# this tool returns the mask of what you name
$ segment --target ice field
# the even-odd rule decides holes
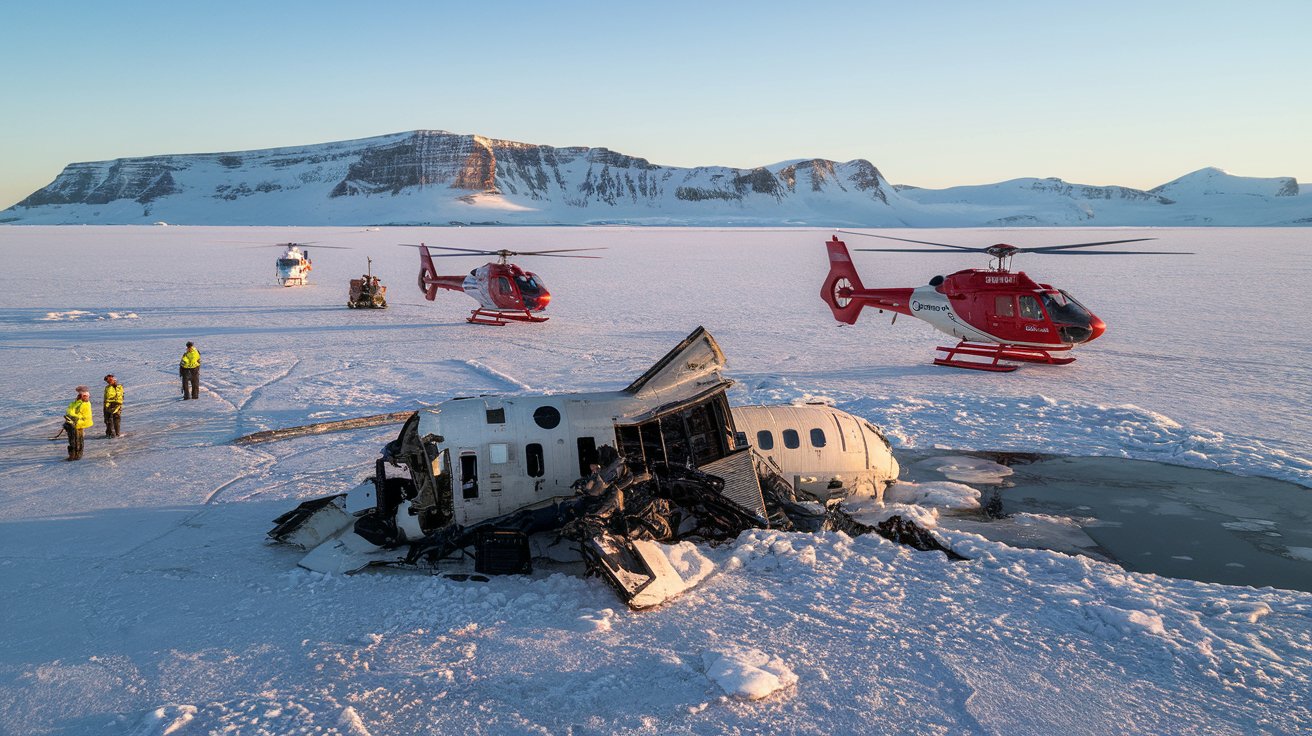
[[[1072,293],[1109,325],[1106,335],[1074,352],[1077,362],[994,375],[931,366],[934,345],[951,343],[924,323],[867,310],[855,326],[838,326],[819,297],[830,230],[765,231],[667,228],[352,228],[0,227],[6,278],[0,307],[0,563],[0,734],[124,734],[699,733],[1302,733],[1312,728],[1312,593],[1163,578],[1057,552],[1016,548],[943,527],[938,533],[970,561],[954,563],[874,537],[751,531],[727,546],[697,548],[715,567],[703,584],[655,611],[629,612],[599,580],[560,575],[461,583],[415,574],[320,576],[295,567],[300,553],[263,542],[271,519],[302,500],[345,490],[367,475],[394,426],[237,447],[230,440],[257,430],[416,408],[465,394],[620,389],[700,324],[713,333],[727,356],[734,404],[825,400],[884,427],[897,450],[996,450],[1151,460],[1312,486],[1312,337],[1300,324],[1311,309],[1312,254],[1306,229],[916,230],[891,235],[971,245],[1039,245],[1154,236],[1153,248],[1195,255],[1088,258],[1017,257],[1013,267]],[[602,260],[520,259],[551,289],[550,321],[539,325],[467,326],[472,300],[446,291],[428,304],[417,289],[415,243],[494,249],[605,247]],[[64,443],[50,441],[78,383],[99,392],[109,371],[127,387],[122,439],[105,440],[98,407],[82,462],[64,463]],[[977,256],[854,253],[866,286],[920,286],[932,276],[987,264]],[[275,243],[291,240],[354,248],[316,251],[311,286],[283,289],[274,282]],[[347,282],[364,272],[366,255],[390,290],[388,311],[347,310]],[[176,362],[189,339],[203,354],[200,401],[180,402]],[[443,273],[465,273],[486,259],[443,258]],[[1278,536],[1290,517],[1253,520]],[[883,244],[843,235],[852,249]]]

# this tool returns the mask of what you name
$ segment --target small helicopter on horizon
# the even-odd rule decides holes
[[[309,274],[312,269],[312,265],[306,245],[315,244],[317,241],[301,242],[291,242],[252,246],[257,248],[272,247],[284,248],[286,250],[275,261],[275,276],[280,286],[288,287],[308,285]],[[317,248],[343,249],[352,249],[344,246],[336,246],[316,245]]]
[[[551,300],[551,294],[536,274],[522,269],[507,260],[513,256],[536,256],[574,258],[601,258],[589,255],[566,255],[571,252],[605,249],[601,248],[581,248],[526,251],[497,250],[493,251],[427,245],[400,244],[420,251],[419,287],[428,301],[434,301],[438,289],[462,292],[474,299],[479,305],[466,320],[473,324],[504,325],[511,321],[528,322],[545,322],[548,318],[533,313],[543,311]],[[498,260],[471,270],[468,275],[439,276],[432,259],[436,257],[467,257],[471,255],[496,256]],[[453,252],[433,254],[429,248]]]
[[[1074,357],[1053,355],[1091,341],[1103,334],[1107,325],[1066,291],[1033,280],[1023,272],[1010,272],[1010,259],[1021,252],[1048,255],[1185,255],[1190,253],[1154,251],[1090,251],[1082,248],[1145,241],[1156,238],[1138,238],[1023,248],[1001,243],[981,248],[846,231],[838,232],[932,246],[937,249],[861,248],[856,251],[942,253],[985,253],[992,257],[989,269],[967,269],[932,278],[925,287],[867,289],[861,282],[845,243],[835,235],[827,244],[830,269],[820,293],[837,321],[853,325],[865,305],[890,311],[915,317],[960,340],[956,346],[935,348],[946,354],[933,360],[936,365],[997,372],[1013,372],[1018,366],[1000,360],[1061,365],[1074,362]],[[982,357],[987,361],[962,360],[959,356]]]

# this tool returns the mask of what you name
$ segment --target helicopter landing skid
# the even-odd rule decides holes
[[[535,316],[527,310],[507,311],[488,310],[480,308],[473,310],[467,321],[472,324],[480,324],[502,326],[511,322],[544,322],[550,318],[542,316]]]
[[[1050,350],[1066,350],[1070,348],[1054,348],[1050,349],[997,344],[982,344],[963,341],[952,348],[940,346],[936,350],[946,352],[945,356],[935,358],[933,362],[937,365],[995,372],[1010,372],[1016,370],[1019,366],[998,362],[1002,360],[1057,365],[1066,365],[1075,361],[1074,357],[1055,357],[1050,354]],[[957,359],[957,355],[965,355],[991,358],[991,362],[978,362]]]

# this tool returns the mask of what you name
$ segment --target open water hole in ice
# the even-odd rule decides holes
[[[1055,516],[1074,521],[1102,552],[1128,570],[1208,582],[1312,591],[1312,490],[1288,482],[1148,461],[1103,457],[1036,456],[1017,461],[1007,454],[961,453],[1002,461],[1014,472],[999,484],[971,483],[981,490],[981,505],[986,505],[995,491],[1000,496],[1003,514]],[[980,523],[979,517],[956,527],[1008,542],[1003,523]],[[953,528],[952,518],[944,518],[943,526]]]

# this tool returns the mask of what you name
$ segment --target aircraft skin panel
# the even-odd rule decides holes
[[[720,375],[726,364],[725,356],[715,340],[703,327],[699,327],[682,342],[649,368],[646,373],[627,387],[625,392],[640,398],[664,403],[689,389],[713,384],[723,380]]]

